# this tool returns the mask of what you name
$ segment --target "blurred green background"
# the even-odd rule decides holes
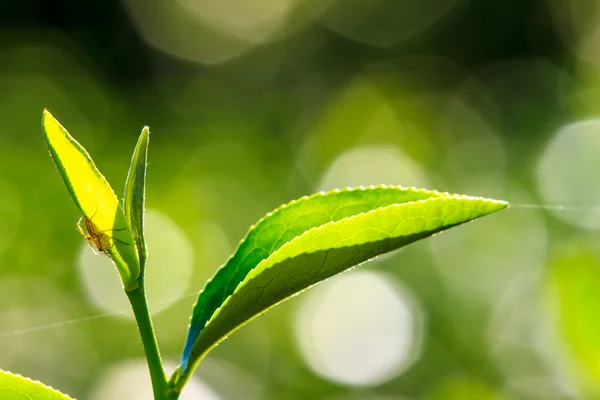
[[[600,184],[600,3],[585,0],[493,1],[441,0],[148,0],[84,1],[4,1],[0,6],[0,368],[33,377],[82,399],[150,399],[151,393],[140,341],[117,275],[105,257],[93,256],[75,226],[79,215],[51,161],[39,127],[42,110],[47,107],[86,148],[121,197],[130,156],[143,125],[152,129],[147,191],[148,290],[161,350],[171,369],[178,363],[195,295],[257,219],[284,202],[322,189],[382,183],[424,187],[508,200],[516,207],[419,243],[338,276],[290,300],[240,330],[214,350],[199,369],[181,399],[226,400],[265,399],[387,400],[392,399],[600,399]]]

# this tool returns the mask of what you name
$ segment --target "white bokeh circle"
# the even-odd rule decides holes
[[[333,162],[323,176],[319,185],[319,190],[327,191],[336,188],[364,186],[381,184],[424,187],[428,187],[428,181],[424,172],[418,164],[394,146],[386,145],[375,145],[355,148],[339,155]]]
[[[88,398],[91,400],[114,400],[118,399],[137,400],[146,400],[154,398],[149,374],[148,367],[145,361],[141,360],[134,360],[126,361],[109,368],[96,384]],[[181,394],[179,400],[194,400],[198,399],[207,400],[223,400],[211,388],[197,378],[192,377]]]
[[[163,214],[155,210],[147,210],[145,217],[145,236],[149,253],[146,265],[145,282],[150,311],[154,315],[167,308],[174,302],[184,295],[188,287],[192,272],[194,254],[192,246],[182,230],[171,220]],[[94,254],[86,241],[78,257],[78,268],[84,289],[93,303],[100,308],[108,312],[116,312],[133,318],[129,304],[123,290],[119,277],[113,264],[106,256]]]
[[[295,8],[297,0],[178,0],[167,3],[157,0],[127,0],[126,5],[134,26],[138,29],[142,38],[150,45],[164,52],[180,58],[204,64],[220,64],[242,55],[260,44],[278,39],[291,21],[289,17]]]
[[[405,43],[429,31],[434,30],[443,19],[454,13],[464,1],[460,0],[377,0],[366,1],[362,0],[307,0],[316,14],[319,15],[321,23],[338,34],[356,41],[379,47],[387,47]]]
[[[539,161],[537,169],[537,183],[545,204],[561,206],[551,210],[555,217],[567,223],[590,229],[600,229],[600,210],[597,206],[600,202],[600,186],[595,183],[600,166],[600,119],[592,119],[567,125],[558,131],[552,138],[545,149]]]
[[[411,294],[390,276],[383,274],[365,271],[353,271],[333,278],[311,290],[302,301],[295,320],[295,331],[302,355],[313,370],[319,375],[327,379],[352,386],[375,386],[392,379],[408,368],[416,359],[419,352],[422,320],[419,310]]]

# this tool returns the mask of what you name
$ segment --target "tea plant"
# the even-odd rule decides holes
[[[232,332],[278,303],[303,290],[346,269],[444,230],[506,208],[508,203],[491,199],[394,186],[384,186],[336,190],[304,197],[284,205],[269,213],[252,226],[233,254],[201,291],[193,309],[189,328],[180,363],[169,380],[165,374],[145,296],[144,277],[147,252],[144,236],[144,218],[145,184],[149,131],[147,127],[143,129],[136,146],[127,177],[123,202],[119,202],[112,188],[97,168],[87,152],[59,123],[47,110],[43,112],[42,126],[51,156],[85,223],[85,232],[80,225],[81,233],[98,252],[110,257],[116,267],[134,313],[149,368],[155,400],[176,400],[195,369],[208,352]],[[0,371],[0,392],[2,398],[65,399],[69,397],[30,379]]]

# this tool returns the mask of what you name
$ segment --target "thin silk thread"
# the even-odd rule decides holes
[[[115,316],[124,315],[130,311],[129,309],[103,313],[85,317],[68,320],[60,322],[52,323],[16,330],[5,332],[0,332],[0,338],[27,334],[77,324],[94,320],[106,318]],[[539,209],[557,211],[600,211],[600,206],[577,206],[567,205],[545,204],[528,204],[510,203],[510,208],[533,209]],[[196,296],[199,292],[192,292],[170,299],[154,302],[149,304],[150,307],[166,303],[174,303],[188,297]]]

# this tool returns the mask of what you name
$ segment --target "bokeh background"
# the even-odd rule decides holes
[[[144,124],[152,129],[147,189],[148,290],[161,350],[171,369],[179,361],[191,308],[199,289],[231,252],[253,222],[282,203],[319,190],[382,183],[431,188],[509,200],[515,207],[415,244],[336,277],[284,303],[229,337],[203,362],[181,399],[225,400],[294,399],[359,400],[420,399],[600,399],[600,184],[600,3],[584,0],[212,0],[40,1],[1,2],[0,7],[0,367],[44,381],[83,400],[151,399],[141,345],[116,273],[105,257],[94,256],[74,227],[79,215],[50,159],[40,128],[41,111],[47,107],[89,151],[120,196],[134,145]]]

